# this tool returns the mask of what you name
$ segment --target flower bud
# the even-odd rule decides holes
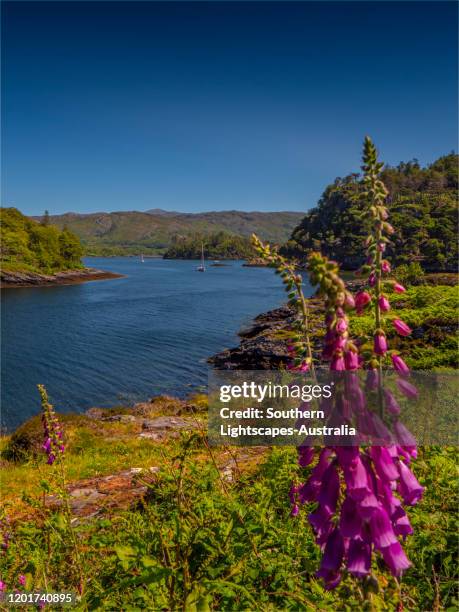
[[[379,332],[375,334],[374,339],[374,343],[373,350],[375,354],[380,355],[384,355],[387,351],[387,341],[385,336],[384,333]]]
[[[410,327],[403,321],[399,319],[394,319],[393,322],[394,327],[398,334],[402,336],[406,336],[410,335],[412,331]]]
[[[379,298],[378,303],[379,307],[382,312],[386,312],[390,310],[390,304],[387,298],[383,295],[382,294]]]

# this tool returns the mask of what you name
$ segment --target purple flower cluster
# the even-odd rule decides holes
[[[63,442],[63,433],[55,412],[53,406],[49,403],[47,393],[45,387],[42,385],[38,385],[38,389],[41,397],[42,411],[42,421],[44,432],[44,442],[42,446],[43,451],[47,454],[48,458],[47,463],[52,466],[58,455],[64,453],[65,449],[65,446]]]
[[[393,575],[399,577],[410,565],[400,541],[413,532],[402,503],[412,505],[420,499],[423,490],[408,466],[416,455],[415,440],[402,424],[395,420],[393,436],[377,415],[367,410],[367,403],[354,371],[361,365],[358,349],[349,336],[348,321],[345,311],[346,293],[336,265],[317,253],[309,255],[308,266],[313,284],[319,284],[319,293],[325,297],[327,331],[324,342],[324,358],[330,361],[330,371],[348,371],[344,379],[345,391],[343,395],[336,394],[335,403],[341,406],[341,417],[345,420],[355,416],[360,424],[359,433],[367,432],[372,439],[379,438],[384,445],[363,449],[358,446],[327,446],[319,452],[317,461],[305,483],[292,486],[290,493],[292,516],[297,516],[301,505],[314,502],[317,506],[307,517],[315,533],[317,543],[323,551],[321,566],[317,573],[325,582],[326,588],[331,589],[339,584],[344,569],[356,577],[361,578],[370,574],[372,553],[379,552]],[[318,451],[304,443],[299,449],[299,464],[303,467],[311,466]],[[379,369],[371,366],[367,373],[366,388],[369,393],[378,389],[381,381]],[[387,410],[396,418],[400,411],[397,401],[391,391],[383,390]],[[357,310],[369,303],[370,294],[360,292],[353,301]],[[380,355],[386,346],[382,329],[375,337],[375,352]],[[414,390],[406,387],[409,382],[402,378],[397,381],[400,390],[407,395]],[[395,357],[396,362],[401,369],[401,358]],[[352,301],[347,299],[348,309],[352,307]]]
[[[356,446],[328,447],[321,450],[316,463],[307,481],[290,489],[293,516],[299,513],[299,505],[314,502],[318,505],[307,517],[315,533],[317,543],[323,551],[321,566],[316,574],[324,580],[327,589],[335,588],[339,584],[344,568],[355,577],[362,578],[370,574],[372,553],[378,551],[394,576],[400,576],[410,565],[399,539],[411,534],[412,528],[397,493],[406,505],[413,505],[420,499],[423,489],[410,469],[409,463],[415,452],[412,446],[392,446],[386,447],[372,447],[365,451]],[[301,447],[299,462],[304,467],[312,462],[316,454],[311,447]]]

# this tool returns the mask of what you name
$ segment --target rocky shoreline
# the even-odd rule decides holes
[[[256,317],[250,327],[239,332],[240,342],[237,347],[227,349],[209,358],[208,363],[221,370],[263,370],[278,369],[282,364],[286,365],[290,360],[287,349],[288,331],[293,321],[295,313],[287,304],[278,308],[261,314]],[[320,352],[320,339],[323,334],[324,327],[322,314],[324,309],[320,300],[314,297],[308,299],[312,337],[316,339],[313,349],[314,355],[318,357]]]
[[[90,281],[114,279],[123,277],[123,275],[93,268],[83,268],[85,269],[68,270],[49,275],[25,271],[16,271],[2,270],[0,274],[0,287],[3,289],[9,288],[30,287],[41,287],[76,284]]]

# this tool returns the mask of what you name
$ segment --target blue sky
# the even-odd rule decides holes
[[[151,2],[2,2],[3,36],[2,109],[3,143],[3,205],[14,205],[27,214],[83,212],[161,208],[191,212],[210,210],[306,210],[316,203],[326,185],[336,177],[358,169],[362,136],[371,134],[388,164],[417,157],[424,164],[457,147],[457,3],[449,2],[159,3]]]

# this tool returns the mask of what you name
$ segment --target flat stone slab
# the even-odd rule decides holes
[[[144,419],[142,423],[142,429],[156,432],[165,431],[184,429],[192,429],[194,424],[191,422],[182,418],[173,416],[165,416],[152,419]]]

